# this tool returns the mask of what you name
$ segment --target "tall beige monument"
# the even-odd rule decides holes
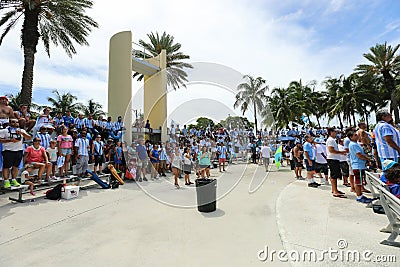
[[[133,55],[132,38],[132,31],[124,31],[113,35],[110,40],[109,58],[108,95],[108,113],[114,120],[121,115],[123,119],[126,130],[123,136],[123,140],[130,144],[132,140],[132,71],[138,72],[144,75],[144,120],[149,120],[153,129],[161,129],[161,139],[164,143],[167,139],[167,123],[165,123],[167,118],[167,87],[166,64],[166,51],[164,50],[156,57],[148,59],[142,59]]]

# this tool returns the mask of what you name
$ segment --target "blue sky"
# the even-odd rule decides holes
[[[393,46],[399,43],[400,15],[400,2],[384,0],[326,0],[244,1],[238,0],[172,1],[151,0],[139,2],[135,1],[122,0],[116,5],[111,5],[106,1],[95,1],[94,8],[88,12],[100,25],[100,29],[95,29],[88,39],[90,47],[77,47],[78,53],[71,59],[59,48],[51,46],[51,59],[47,57],[40,45],[38,49],[34,75],[34,101],[42,104],[46,103],[46,98],[55,88],[62,92],[70,92],[78,96],[80,101],[85,102],[91,98],[107,107],[108,44],[111,36],[119,31],[132,30],[134,42],[146,38],[146,34],[153,31],[166,31],[174,36],[176,41],[182,44],[182,52],[191,55],[191,62],[210,62],[222,64],[234,69],[241,73],[265,78],[270,87],[282,86],[286,87],[291,81],[301,79],[305,82],[315,80],[320,84],[326,76],[349,75],[356,65],[364,62],[362,54],[368,52],[370,47],[386,41]],[[19,43],[19,26],[6,37],[0,49],[1,72],[0,77],[0,94],[18,92],[22,74],[22,53]],[[137,91],[141,84],[135,82],[133,90]],[[226,105],[232,105],[232,99],[224,99]]]

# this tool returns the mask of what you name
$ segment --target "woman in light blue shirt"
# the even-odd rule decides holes
[[[203,146],[198,156],[201,175],[202,178],[205,178],[205,173],[208,179],[210,176],[210,167],[211,163],[210,158],[211,154],[208,150],[206,146]]]

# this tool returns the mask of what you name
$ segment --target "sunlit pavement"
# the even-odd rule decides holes
[[[336,244],[339,239],[347,240],[349,249],[362,249],[366,247],[381,254],[391,254],[399,250],[378,244],[388,235],[379,233],[379,229],[387,224],[385,215],[376,215],[352,199],[333,199],[327,186],[318,189],[307,188],[304,181],[294,181],[293,174],[285,167],[278,171],[272,165],[270,174],[261,166],[241,164],[228,166],[226,172],[221,173],[214,169],[211,178],[218,179],[218,191],[217,211],[210,213],[197,212],[195,185],[185,186],[180,178],[181,189],[174,189],[172,177],[136,184],[128,183],[115,190],[92,189],[81,191],[78,199],[55,201],[41,199],[34,202],[19,204],[9,203],[7,194],[0,196],[0,246],[1,266],[188,266],[262,266],[267,264],[272,266],[307,265],[311,263],[285,262],[275,256],[266,258],[265,247],[270,251],[316,249],[338,248]],[[323,263],[341,267],[343,262],[332,262],[328,260]],[[194,182],[195,174],[190,178]],[[321,266],[321,262],[313,264]]]

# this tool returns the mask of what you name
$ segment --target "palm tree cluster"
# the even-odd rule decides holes
[[[390,104],[390,109],[394,114],[396,123],[400,123],[399,112],[400,92],[400,57],[397,53],[400,45],[393,47],[384,43],[370,48],[370,52],[363,55],[370,64],[359,64],[349,76],[327,77],[322,83],[325,90],[316,90],[317,81],[312,81],[304,85],[302,81],[292,81],[287,88],[281,87],[273,88],[269,96],[265,96],[265,90],[258,94],[258,105],[253,107],[254,110],[260,112],[265,125],[277,128],[289,127],[290,123],[298,125],[304,125],[304,118],[311,122],[310,116],[315,116],[317,123],[313,124],[321,127],[320,120],[323,116],[330,120],[337,118],[342,129],[345,122],[349,125],[357,126],[356,116],[361,117],[368,127],[370,114],[381,108]],[[256,88],[252,82],[251,78],[246,86],[239,85],[234,106],[236,109],[242,102],[242,110],[255,101],[251,96]]]
[[[92,0],[0,0],[0,11],[3,15],[0,20],[0,27],[4,27],[3,33],[0,37],[0,46],[4,38],[9,32],[13,28],[22,20],[21,40],[24,56],[24,67],[22,76],[21,93],[21,98],[24,103],[31,105],[33,81],[33,73],[36,50],[40,39],[42,41],[46,52],[50,57],[50,44],[61,45],[69,57],[77,53],[74,42],[80,45],[89,45],[86,39],[93,28],[98,27],[98,24],[90,17],[85,14],[85,10],[90,8],[94,5]]]
[[[81,113],[86,117],[91,113],[95,119],[106,114],[102,109],[102,105],[96,102],[92,99],[88,100],[87,104],[77,102],[78,98],[70,93],[61,93],[57,90],[53,90],[54,97],[47,97],[48,104],[42,105],[37,104],[33,103],[30,104],[30,112],[33,118],[39,115],[40,112],[46,107],[51,107],[51,115],[54,116],[60,111],[63,115],[69,110],[74,117],[79,113]],[[20,92],[14,95],[12,94],[7,95],[9,99],[9,104],[14,110],[18,110],[21,104],[26,104],[22,100]]]

